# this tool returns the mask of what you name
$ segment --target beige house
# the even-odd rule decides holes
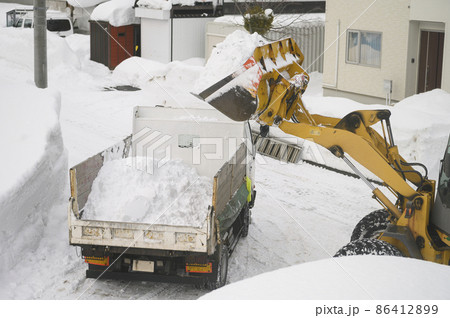
[[[333,0],[326,2],[325,42],[323,85],[325,96],[340,96],[350,98],[365,103],[384,103],[389,97],[393,103],[414,94],[440,87],[450,93],[450,39],[444,35],[450,34],[450,0],[444,0]]]

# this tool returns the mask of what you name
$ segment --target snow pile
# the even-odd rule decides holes
[[[138,24],[140,21],[140,19],[135,17],[135,11],[133,7],[135,2],[134,0],[112,0],[107,2],[106,2],[99,5],[94,9],[91,15],[91,19],[97,21],[105,21],[115,27],[128,25],[133,24]]]
[[[200,59],[193,59],[183,62],[175,61],[168,64],[164,64],[159,62],[138,57],[130,57],[117,66],[113,72],[113,76],[115,80],[135,86],[142,87],[154,80],[160,82],[164,82],[178,88],[182,87],[186,87],[186,90],[190,90],[203,69],[203,67],[199,65],[204,60]]]
[[[136,4],[140,7],[145,7],[150,9],[154,9],[169,10],[172,8],[172,2],[167,0],[139,0]]]
[[[67,0],[68,3],[72,6],[76,8],[83,8],[92,7],[104,2],[108,1],[110,0]]]
[[[400,154],[409,162],[418,162],[424,164],[428,169],[430,178],[437,180],[441,160],[444,154],[450,132],[450,94],[440,89],[436,89],[432,91],[412,96],[405,99],[396,104],[391,110],[392,113],[391,120],[395,143],[398,145]],[[424,171],[418,167],[417,170]]]
[[[204,296],[199,299],[233,299],[237,300],[250,299],[352,299],[407,299],[411,300],[428,299],[448,299],[450,288],[448,284],[450,277],[450,267],[416,259],[387,256],[352,256],[339,258],[331,258],[318,261],[305,263],[263,274],[225,286]],[[404,272],[404,268],[408,268],[408,276]]]
[[[34,66],[33,29],[2,28],[0,31],[0,40],[2,44],[0,47],[0,65],[4,64],[10,71],[2,73],[3,78],[10,79],[18,79],[21,81],[28,81],[31,85],[33,82]],[[49,83],[57,78],[67,78],[68,74],[80,71],[80,62],[78,58],[70,48],[65,39],[58,36],[50,32],[47,32],[47,54]]]
[[[265,44],[266,42],[263,37],[256,33],[250,34],[247,32],[238,30],[227,36],[225,40],[217,45],[213,50],[204,70],[201,74],[196,84],[195,91],[198,93],[237,70],[241,68],[248,59],[253,56],[253,53],[256,47]]]
[[[82,218],[100,220],[178,225],[201,227],[205,222],[209,206],[212,201],[212,182],[209,178],[199,176],[194,168],[180,161],[169,161],[162,166],[154,169],[153,173],[149,173],[143,169],[137,169],[142,162],[132,162],[137,159],[128,158],[121,160],[113,160],[105,163],[94,181]]]
[[[2,106],[0,112],[0,146],[4,151],[0,159],[0,219],[0,253],[2,257],[0,261],[0,273],[7,273],[9,269],[22,260],[22,254],[35,249],[38,244],[47,219],[48,211],[57,199],[61,198],[61,190],[64,186],[67,174],[67,158],[65,154],[59,123],[60,101],[60,94],[49,89],[42,90],[30,85],[12,84],[8,81],[1,79],[0,84],[2,88]]]

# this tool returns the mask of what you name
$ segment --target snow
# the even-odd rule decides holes
[[[203,69],[203,59],[192,59],[182,62],[176,61],[166,64],[138,57],[131,57],[116,67],[113,73],[113,78],[119,82],[130,84],[139,87],[143,87],[153,81],[165,81],[166,83],[178,86],[182,86],[188,91],[194,83]]]
[[[297,265],[263,274],[225,286],[200,298],[201,300],[222,299],[244,300],[255,299],[279,300],[284,299],[290,300],[295,299],[309,300],[318,299],[338,300],[353,299],[401,300],[406,299],[412,300],[429,299],[448,299],[450,272],[450,267],[420,260],[389,256],[368,256],[353,256],[328,259]],[[408,274],[404,275],[407,267]],[[417,290],[420,285],[420,291]]]
[[[209,0],[139,0],[136,4],[140,7],[144,7],[152,9],[170,10],[172,7],[172,5],[190,6],[194,6],[196,3],[207,2],[212,2]],[[217,0],[213,0],[213,5],[216,5]]]
[[[167,0],[139,0],[136,4],[140,7],[145,7],[150,9],[154,9],[169,10],[172,8],[172,2]]]
[[[32,86],[28,86],[23,89],[17,85],[12,85],[2,80],[1,86],[4,91],[2,95],[2,102],[3,106],[0,109],[0,117],[1,121],[0,130],[0,135],[9,137],[0,139],[0,147],[15,155],[13,160],[8,156],[1,156],[0,163],[2,167],[2,173],[1,177],[3,181],[0,185],[0,198],[4,199],[5,194],[21,183],[25,176],[30,175],[37,161],[44,156],[49,136],[54,129],[59,129],[58,117],[60,109],[59,101],[60,97],[57,92],[49,92],[40,90]]]
[[[94,9],[91,15],[91,20],[100,21],[105,21],[112,25],[116,27],[140,23],[140,19],[135,17],[135,11],[133,7],[135,2],[134,0],[112,0],[107,2],[106,2],[99,5]]]
[[[217,45],[213,50],[204,70],[200,75],[195,87],[195,91],[198,93],[202,91],[223,78],[229,75],[238,69],[240,69],[243,65],[253,54],[255,48],[266,43],[263,37],[256,33],[250,34],[247,32],[238,30],[227,36],[225,40]]]
[[[2,89],[2,107],[0,107],[0,146],[4,151],[0,159],[0,220],[0,253],[2,257],[0,261],[0,285],[11,269],[22,260],[23,254],[30,249],[36,248],[44,229],[43,224],[48,223],[49,215],[47,210],[63,197],[60,191],[64,186],[66,180],[67,158],[63,144],[59,122],[60,104],[61,97],[57,91],[50,89],[42,90],[28,84],[22,85],[15,84],[3,79],[0,82]],[[4,297],[4,290],[0,290],[0,298]]]
[[[61,105],[59,120],[70,167],[103,150],[130,134],[134,105],[169,105],[175,107],[210,107],[189,94],[197,86],[206,85],[231,73],[250,55],[260,39],[256,36],[234,35],[239,44],[234,46],[236,52],[227,51],[228,60],[217,61],[214,72],[199,59],[162,64],[138,58],[125,60],[113,73],[103,65],[89,60],[89,37],[77,34],[61,38],[48,33],[49,89],[42,92],[32,88],[33,82],[32,31],[0,28],[0,68],[2,75],[1,95],[20,90],[12,104],[16,107],[25,107],[19,102],[36,93],[32,106],[46,100],[41,111],[35,116],[35,109],[26,109],[38,120],[30,125],[47,125],[48,137],[43,157],[28,161],[10,149],[21,151],[28,148],[26,141],[19,141],[20,147],[9,141],[19,137],[16,130],[29,115],[20,112],[20,119],[0,117],[10,128],[0,138],[2,145],[6,144],[4,162],[28,162],[33,175],[17,175],[1,178],[0,185],[8,193],[0,208],[2,219],[1,232],[0,297],[8,299],[186,299],[195,299],[207,293],[190,285],[102,280],[85,279],[86,264],[79,256],[79,249],[68,245],[67,200],[70,192],[67,182],[67,165],[57,121],[57,102]],[[338,292],[341,298],[364,297],[353,293],[349,286],[355,285],[350,277],[338,276],[335,284],[328,283],[327,270],[335,273],[339,270],[331,256],[347,242],[356,223],[366,214],[380,207],[362,181],[304,163],[286,164],[258,155],[256,171],[257,196],[248,237],[239,242],[229,261],[228,283],[232,283],[271,271],[285,269],[300,279],[303,271],[308,272],[308,282],[314,277],[314,284],[303,284],[300,296],[317,291],[316,284],[323,286],[324,297],[334,298],[326,290]],[[406,159],[439,163],[449,131],[448,117],[449,94],[438,90],[411,97],[391,108],[394,137]],[[449,295],[449,289],[442,290],[441,282],[448,281],[448,272],[438,265],[406,259],[385,260],[384,258],[339,259],[340,264],[353,271],[375,298],[388,296],[378,294],[381,279],[400,268],[413,268],[414,288],[405,291],[404,298],[416,299],[442,296],[430,292],[425,277],[444,295]],[[354,109],[385,108],[381,105],[362,105],[347,99],[322,97],[321,75],[314,72],[303,100],[311,113],[334,114],[342,115]],[[44,128],[34,128],[33,133],[25,129],[25,135],[40,140],[30,146],[44,145]],[[125,84],[140,86],[141,91],[125,92],[104,89]],[[4,216],[8,214],[17,216],[24,223],[10,221]],[[403,274],[393,276],[400,286]],[[327,150],[319,149],[328,164]],[[32,157],[36,154],[27,151],[25,156]],[[280,285],[271,280],[276,291]],[[362,275],[363,266],[370,269]],[[271,128],[271,133],[276,134],[277,130]]]
[[[83,8],[85,8],[92,7],[104,2],[105,2],[110,0],[67,0],[68,3],[74,7]]]
[[[19,77],[31,84],[33,80],[33,68],[34,63],[33,36],[33,29],[2,28],[0,34],[0,41],[2,41],[0,48],[0,64],[6,64],[6,60],[13,65],[14,73],[8,72],[3,73],[4,78],[11,79]],[[48,59],[49,80],[53,80],[54,77],[58,77],[62,75],[80,68],[80,62],[78,58],[70,48],[64,39],[50,32],[47,32],[48,49],[47,53]]]
[[[169,161],[162,166],[155,169],[153,173],[149,173],[145,168],[147,164],[154,164],[150,162],[141,162],[142,158],[128,158],[126,159],[109,161],[104,164],[94,182],[84,211],[83,218],[107,221],[134,222],[144,223],[201,227],[206,220],[208,209],[212,201],[212,180],[206,177],[199,176],[194,168],[180,161]]]
[[[271,27],[275,30],[286,27],[308,27],[312,26],[323,25],[325,21],[325,13],[310,13],[306,14],[274,14],[274,20]],[[242,26],[244,25],[244,18],[240,15],[224,15],[226,16],[219,17],[214,20],[214,22],[223,23]]]

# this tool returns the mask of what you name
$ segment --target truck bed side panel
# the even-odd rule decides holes
[[[226,229],[235,220],[246,200],[248,193],[246,186],[245,176],[246,174],[246,160],[247,149],[244,143],[242,144],[230,161],[224,164],[215,177],[215,195],[213,199],[213,205],[216,211],[215,216]],[[223,212],[227,214],[227,216],[222,216]],[[221,222],[226,219],[225,223]]]

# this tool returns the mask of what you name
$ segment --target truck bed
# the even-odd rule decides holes
[[[201,228],[185,226],[174,226],[170,225],[90,220],[83,219],[83,210],[88,198],[93,182],[105,161],[128,157],[131,144],[131,135],[119,143],[88,159],[70,169],[71,187],[71,201],[69,205],[68,218],[70,243],[74,245],[90,245],[123,247],[128,248],[167,249],[180,251],[207,252],[207,246],[211,225],[211,208],[203,225]]]

